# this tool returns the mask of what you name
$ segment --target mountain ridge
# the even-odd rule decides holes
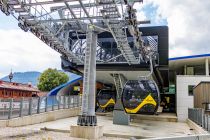
[[[38,79],[41,74],[41,72],[35,71],[28,71],[26,72],[15,72],[13,73],[13,77],[12,82],[14,82],[26,84],[30,83],[34,86],[37,86],[38,82]],[[72,73],[66,72],[65,73],[69,76],[69,80],[73,80],[79,77],[81,77],[77,75]],[[1,80],[6,81],[10,81],[8,76],[6,76],[0,79]]]

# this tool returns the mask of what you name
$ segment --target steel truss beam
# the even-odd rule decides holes
[[[134,11],[130,5],[132,4],[116,0],[97,0],[96,2],[84,0],[64,0],[66,1],[56,0],[51,1],[47,0],[45,1],[37,0],[8,0],[5,2],[0,4],[5,14],[12,14],[17,20],[18,18],[20,28],[27,32],[29,30],[44,42],[52,48],[60,53],[69,61],[80,65],[84,63],[84,55],[73,51],[72,45],[74,45],[68,37],[68,33],[72,31],[81,32],[86,32],[88,24],[90,24],[99,32],[111,32],[117,44],[120,53],[113,56],[109,54],[102,49],[97,51],[97,57],[101,57],[101,51],[106,59],[96,61],[102,63],[110,63],[124,61],[126,60],[128,64],[138,64],[140,54],[136,54],[136,49],[130,47],[128,43],[127,36],[125,30],[127,28],[134,30],[139,23],[136,19],[135,22],[137,24],[132,24],[127,20],[134,20],[130,18],[126,19],[124,15],[133,13],[128,10]],[[130,6],[131,8],[124,9],[124,5]],[[134,36],[134,38],[140,38],[141,34],[137,34],[138,37]],[[55,6],[59,3],[63,4],[63,6]],[[137,47],[139,43],[135,43]],[[123,11],[119,11],[120,8]],[[55,16],[56,14],[61,16]],[[148,23],[145,20],[144,23]],[[140,53],[144,53],[142,50]],[[124,12],[127,10],[127,13]]]

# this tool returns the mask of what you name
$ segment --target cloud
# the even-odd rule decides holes
[[[0,29],[0,77],[7,75],[10,71],[12,68],[14,72],[15,71],[21,72],[26,71],[42,71],[48,68],[48,67],[60,69],[60,54],[55,51],[46,45],[40,40],[30,33],[26,33],[19,29],[4,30]]]
[[[138,9],[137,10],[136,16],[137,14],[137,19],[138,21],[142,21],[147,20],[147,18],[144,11],[143,12],[143,7],[142,3],[135,3],[134,5],[134,9]]]
[[[175,48],[171,48],[170,51],[169,56],[170,54],[170,58],[176,57],[179,56],[188,56],[193,54],[194,53],[190,50],[184,48],[176,47]]]
[[[210,45],[209,47],[210,39],[210,31],[209,33],[210,27],[210,19],[209,21],[210,13],[209,11],[210,7],[210,1],[206,0],[204,1],[194,0],[196,1],[188,0],[147,0],[146,2],[145,0],[145,5],[150,5],[154,7],[157,7],[155,19],[151,19],[156,21],[156,22],[160,21],[160,18],[165,19],[166,19],[169,27],[169,37],[170,57],[197,54],[210,53]],[[177,51],[178,49],[180,53],[176,53]]]

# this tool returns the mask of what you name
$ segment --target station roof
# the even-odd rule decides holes
[[[207,57],[210,61],[210,54],[200,54],[198,55],[185,56],[179,57],[169,58],[169,66],[171,70],[176,69],[185,65],[185,64],[193,66],[194,65],[203,65],[205,64],[205,60]]]

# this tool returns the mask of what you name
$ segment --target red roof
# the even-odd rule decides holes
[[[8,89],[19,90],[26,91],[39,92],[39,90],[31,85],[30,84],[26,84],[18,83],[11,82],[1,81],[0,79],[0,89],[3,88],[4,89]]]

